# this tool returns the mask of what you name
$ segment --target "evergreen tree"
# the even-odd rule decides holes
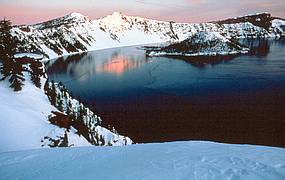
[[[44,90],[48,97],[49,97],[50,91],[48,79],[45,83],[44,88]]]
[[[23,72],[24,71],[23,66],[20,62],[14,62],[13,65],[14,63],[11,73],[11,75],[9,80],[10,84],[11,82],[10,87],[14,89],[14,91],[20,91],[22,88],[24,79]]]
[[[104,135],[100,135],[100,141],[102,146],[106,145],[105,144],[105,140],[103,136]]]
[[[61,142],[60,140],[58,146],[59,147],[68,147],[69,142],[68,144],[68,138],[66,130],[63,137],[60,137]]]
[[[57,105],[58,103],[57,107],[59,111],[63,112],[63,103],[62,99],[58,98],[58,102]]]
[[[10,60],[14,55],[16,53],[16,49],[17,45],[16,40],[11,34],[10,32],[12,28],[12,24],[10,20],[5,20],[5,19],[0,21],[0,56],[3,61],[10,61]]]
[[[66,109],[66,114],[69,115],[70,115],[72,107],[71,101],[68,101],[68,103]]]
[[[3,76],[4,77],[0,79],[3,80],[10,76],[12,72],[13,67],[13,63],[11,59],[10,61],[10,59],[6,57],[6,59],[4,56],[0,55],[0,61],[2,61],[2,65],[0,67],[0,72]]]
[[[100,142],[99,134],[95,131],[94,132],[94,139],[95,137],[94,142],[95,140],[94,144],[97,146],[101,145],[100,144],[99,142]]]
[[[92,117],[93,123],[95,123],[95,126],[99,125],[98,119],[97,118],[95,114],[93,114]]]
[[[50,82],[52,83],[50,91],[50,101],[52,105],[56,106],[56,102],[57,98],[56,88],[54,82],[55,81]]]
[[[3,76],[0,80],[4,80],[9,77],[10,87],[14,89],[14,91],[19,91],[22,89],[24,78],[23,71],[25,71],[25,70],[22,63],[20,62],[18,62],[13,58],[9,60],[9,62],[5,60],[3,62],[2,67],[0,67],[0,71]]]
[[[0,68],[0,72],[3,76],[2,80],[7,79],[5,78],[10,77],[9,82],[11,83],[10,87],[17,91],[21,90],[22,88],[23,83],[24,79],[23,72],[24,71],[23,64],[15,60],[14,56],[16,53],[17,42],[15,38],[11,35],[11,30],[12,28],[11,21],[5,19],[0,21],[0,59],[2,63],[2,65]]]
[[[126,137],[123,138],[124,141],[124,145],[127,145],[127,141]]]
[[[74,110],[71,109],[71,111],[69,116],[72,120],[73,121],[77,120],[76,119],[76,112],[75,114]]]
[[[84,121],[84,117],[85,113],[84,112],[84,108],[82,104],[80,104],[79,107],[79,113],[78,120],[83,121]]]
[[[64,89],[63,94],[65,99],[69,98],[67,96],[67,91],[68,90]]]
[[[44,72],[42,64],[40,61],[32,61],[30,65],[31,71],[30,70],[31,80],[36,87],[40,88],[41,86],[41,80],[40,82],[41,78],[40,80],[41,76],[45,75],[44,74]]]

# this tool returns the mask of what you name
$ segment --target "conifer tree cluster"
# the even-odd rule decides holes
[[[12,26],[11,21],[5,19],[0,21],[0,58],[1,62],[0,71],[3,77],[2,76],[1,80],[6,80],[4,79],[9,78],[10,86],[12,88],[16,91],[18,91],[22,89],[24,78],[23,74],[24,68],[22,63],[17,61],[14,57],[16,53],[17,42],[15,38],[11,36],[10,30],[11,32]]]
[[[14,55],[15,54],[17,45],[16,44],[16,40],[11,34],[12,24],[10,20],[7,20],[5,19],[0,21],[0,52],[1,58],[3,61],[7,61],[11,59]]]
[[[41,77],[44,77],[45,75],[43,64],[40,61],[34,60],[32,61],[31,61],[29,65],[29,69],[31,80],[34,85],[39,88],[41,88]]]
[[[40,88],[41,84],[40,79],[44,74],[43,66],[41,62],[29,58],[23,59],[18,59],[14,57],[17,52],[17,45],[19,42],[11,35],[11,31],[12,27],[11,21],[5,19],[0,21],[0,60],[1,64],[0,69],[0,73],[2,74],[2,78],[0,80],[8,79],[10,83],[10,87],[14,89],[14,91],[20,91],[25,82],[24,72],[30,72],[31,80],[34,84],[36,86]]]
[[[101,118],[96,115],[88,108],[84,106],[84,104],[75,99],[71,97],[64,85],[60,82],[61,83],[56,83],[53,81],[45,83],[44,89],[52,105],[56,107],[60,111],[64,113],[68,116],[71,121],[71,125],[78,131],[77,133],[84,136],[90,143],[99,146],[110,145],[110,141],[109,144],[102,135],[99,135],[95,128],[101,124]]]

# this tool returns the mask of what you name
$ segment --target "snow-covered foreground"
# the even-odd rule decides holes
[[[11,179],[38,180],[49,179],[55,180],[60,179],[82,179],[86,180],[90,179],[107,180],[113,179],[118,180],[122,179],[127,180],[152,180],[199,179],[247,179],[251,180],[266,179],[270,180],[281,179],[285,179],[285,149],[279,148],[257,146],[245,145],[237,145],[223,144],[207,142],[190,141],[188,142],[177,142],[157,144],[144,144],[119,147],[94,147],[64,148],[33,150],[3,153],[0,154],[0,179],[10,180]]]

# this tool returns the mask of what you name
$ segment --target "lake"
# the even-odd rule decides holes
[[[242,43],[251,47],[252,52],[246,55],[231,57],[203,58],[190,58],[146,57],[145,51],[138,46],[100,50],[53,60],[46,64],[46,69],[50,80],[61,81],[72,94],[83,102],[95,112],[102,117],[105,126],[114,126],[120,134],[127,135],[136,142],[156,142],[182,140],[206,140],[222,142],[268,145],[285,147],[285,40],[264,40],[258,39],[256,40],[243,40]]]

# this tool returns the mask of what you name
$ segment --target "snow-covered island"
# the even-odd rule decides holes
[[[146,51],[146,56],[208,56],[227,55],[244,54],[249,52],[249,48],[246,47],[231,39],[224,36],[217,32],[198,32],[191,37],[186,39],[181,42],[174,43],[167,46],[159,47],[148,47]]]

